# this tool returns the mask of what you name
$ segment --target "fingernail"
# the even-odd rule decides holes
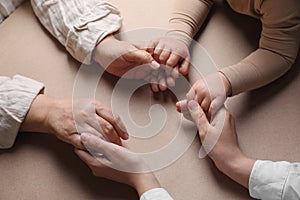
[[[86,133],[82,133],[81,136],[82,143],[83,142],[87,142],[87,141],[90,136],[90,135]]]
[[[199,106],[197,102],[193,100],[191,101],[189,101],[188,106],[190,110],[196,110],[198,107]]]
[[[151,66],[155,69],[158,69],[160,66],[160,64],[154,60],[151,62]]]
[[[130,137],[129,136],[128,133],[124,133],[123,135],[123,139],[126,140]]]

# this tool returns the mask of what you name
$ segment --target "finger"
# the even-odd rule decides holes
[[[181,100],[183,101],[178,101],[176,104],[177,110],[178,112],[182,112],[186,110],[188,110],[187,107],[187,100]]]
[[[186,95],[187,102],[188,101],[195,100],[196,94],[196,90],[192,87]]]
[[[204,112],[208,112],[210,105],[211,102],[209,98],[204,98],[201,103],[202,104],[200,104],[202,109],[203,109]]]
[[[74,134],[72,138],[71,137],[71,142],[77,149],[86,150],[86,149],[81,142],[81,139],[79,134]]]
[[[159,83],[159,88],[161,91],[165,91],[167,88],[166,89],[166,84],[165,77],[164,76],[160,74],[158,79]]]
[[[182,59],[180,56],[173,53],[169,56],[169,57],[166,63],[166,65],[172,68],[176,66],[180,60],[181,59]]]
[[[96,162],[98,162],[92,155],[85,151],[78,149],[76,149],[74,150],[78,157],[85,163],[89,166],[90,166],[90,167],[95,165]]]
[[[140,42],[132,42],[133,45],[137,48],[141,50],[145,50],[152,55],[154,51],[155,46],[155,42],[153,41],[146,41],[148,42],[142,41],[143,42],[138,41]]]
[[[102,130],[101,133],[110,141],[116,144],[121,145],[122,145],[122,143],[120,139],[120,137],[113,126],[108,122],[102,118],[100,117],[98,117],[98,121]]]
[[[167,78],[167,82],[168,86],[173,87],[175,86],[175,81],[173,77],[169,76]]]
[[[178,66],[177,66],[174,68],[173,69],[171,73],[171,76],[175,79],[177,79],[179,76]]]
[[[190,62],[188,57],[187,59],[183,60],[183,61],[179,68],[179,72],[184,75],[187,75],[189,71],[190,66]]]
[[[163,50],[160,55],[159,57],[159,61],[160,63],[165,65],[168,59],[171,54],[172,53],[168,50]]]
[[[87,133],[82,133],[80,137],[82,144],[91,152],[89,153],[96,154],[102,154],[106,156],[111,153],[111,145],[113,145],[115,144],[109,143],[100,138],[94,135]],[[107,144],[111,144],[109,145]]]
[[[129,136],[127,132],[126,128],[124,124],[119,116],[120,115],[113,114],[110,109],[106,108],[105,108],[100,104],[96,104],[96,111],[97,115],[98,115],[102,118],[110,123],[114,127],[118,134],[122,139],[127,140]]]
[[[204,112],[196,101],[193,100],[188,102],[188,108],[190,112],[191,116],[193,120],[196,124],[202,141],[203,138],[204,139],[209,127],[209,123]]]
[[[158,63],[153,59],[152,55],[147,52],[148,51],[140,50],[134,50],[136,51],[132,51],[123,55],[123,58],[127,61],[132,63],[136,63],[137,65],[146,64],[150,64],[151,67],[155,70],[156,70],[160,67],[159,63]]]
[[[212,100],[212,104],[211,102],[208,112],[209,119],[210,118],[212,118],[222,106],[223,104],[223,102],[222,102],[217,99],[213,101]]]
[[[155,47],[153,55],[155,60],[159,61],[159,58],[164,48],[164,45],[161,43],[157,43],[156,47]]]

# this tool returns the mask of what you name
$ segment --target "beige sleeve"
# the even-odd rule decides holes
[[[81,62],[89,64],[92,58],[92,52],[97,44],[108,35],[115,32],[120,29],[122,19],[118,9],[107,2],[102,0],[31,0],[32,7],[36,15],[45,27],[66,49],[74,58]]]
[[[288,0],[284,1],[280,0],[273,0],[271,1],[263,1],[261,8],[262,31],[260,41],[259,48],[254,52],[237,64],[232,66],[227,67],[220,70],[227,77],[231,84],[232,88],[232,95],[258,88],[267,84],[280,77],[288,71],[296,59],[299,47],[300,33],[300,0]]]
[[[181,0],[177,0],[174,6],[174,10],[170,19],[169,20],[169,30],[167,34],[169,36],[174,37],[184,42],[185,44],[189,45],[190,42],[200,28],[207,16],[213,3],[213,0],[187,0],[189,1]]]

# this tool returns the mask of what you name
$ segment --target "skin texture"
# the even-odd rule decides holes
[[[222,107],[227,98],[231,93],[231,86],[229,82],[223,74],[219,72],[217,72],[199,80],[195,83],[187,94],[185,100],[180,101],[176,103],[177,111],[182,112],[187,119],[191,120],[191,116],[187,107],[187,102],[193,100],[194,100],[200,104],[202,108],[208,116],[210,118]]]
[[[200,138],[202,143],[204,142],[206,137],[211,134],[213,135],[217,134],[221,132],[220,136],[216,144],[212,150],[208,152],[208,156],[212,159],[217,168],[226,175],[235,181],[247,188],[249,187],[249,179],[255,160],[249,158],[242,153],[238,144],[238,140],[236,132],[235,123],[233,118],[229,112],[223,107],[217,112],[214,119],[210,122],[208,120],[205,113],[199,104],[196,101],[192,100],[188,102],[188,109],[190,113],[192,119],[197,126]],[[219,126],[223,121],[222,115],[225,116],[225,120],[224,125]],[[221,130],[218,128],[221,127]]]
[[[82,150],[76,149],[75,152],[89,167],[92,171],[95,176],[104,178],[108,179],[129,185],[136,189],[140,196],[145,192],[153,188],[159,188],[160,184],[156,178],[152,173],[134,173],[133,171],[139,172],[145,170],[147,167],[141,158],[136,154],[123,147],[114,144],[106,141],[94,135],[86,133],[81,134],[81,140],[83,144],[92,154]],[[121,168],[123,171],[116,170]]]
[[[56,99],[43,95],[38,95],[32,104],[20,128],[20,131],[29,132],[51,133],[64,142],[74,145],[76,148],[85,149],[81,142],[79,133],[87,131],[100,137],[104,137],[116,144],[122,145],[121,139],[127,140],[129,138],[124,125],[119,116],[113,114],[111,110],[100,102],[93,100],[74,100],[73,105],[71,99]]]

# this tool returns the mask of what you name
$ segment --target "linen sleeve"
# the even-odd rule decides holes
[[[234,65],[224,68],[220,70],[228,79],[232,87],[232,95],[258,88],[267,84],[275,80],[287,72],[291,67],[296,59],[299,47],[300,33],[300,2],[297,0],[287,0],[285,1],[277,0],[271,1],[263,1],[260,8],[262,27],[262,31],[258,49],[240,62]]]
[[[25,117],[33,101],[43,88],[43,84],[28,78],[23,77],[19,75],[15,75],[12,79],[0,75],[0,149],[10,148],[13,144],[17,135],[19,128]]]
[[[121,26],[122,20],[119,10],[109,3],[102,0],[31,0],[32,7],[36,15],[42,24],[66,49],[74,58],[80,62],[87,64],[90,64],[92,60],[92,53],[97,44],[107,36],[119,30]]]
[[[300,163],[278,162],[264,161],[258,160],[254,165],[250,176],[249,183],[249,190],[250,196],[257,199],[268,200],[283,200],[300,199]]]
[[[213,0],[187,0],[189,1],[181,0],[177,0],[174,6],[174,10],[169,21],[169,26],[167,36],[174,37],[182,41],[188,46],[190,42],[195,35],[198,31],[205,20],[208,14],[213,3]]]
[[[144,193],[141,197],[140,200],[159,200],[157,199],[166,200],[173,200],[173,199],[165,189],[161,188],[156,188],[149,190]]]

